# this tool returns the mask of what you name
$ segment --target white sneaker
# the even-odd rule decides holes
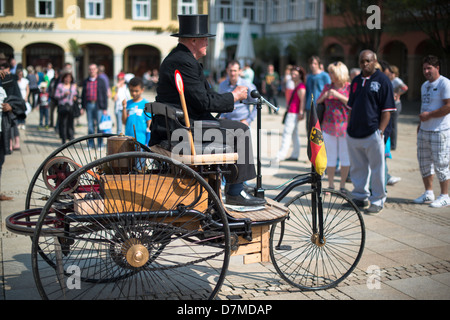
[[[450,197],[447,195],[440,195],[437,199],[430,204],[431,207],[436,208],[440,208],[450,206]]]
[[[417,204],[430,203],[434,201],[435,199],[435,197],[433,193],[430,193],[424,192],[421,196],[413,200],[413,202]]]
[[[391,176],[388,181],[387,184],[388,185],[393,185],[399,182],[400,180],[401,182],[401,178],[399,177]]]

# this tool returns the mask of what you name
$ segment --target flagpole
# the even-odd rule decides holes
[[[313,232],[318,234],[320,245],[325,243],[324,237],[323,222],[322,185],[321,178],[322,170],[326,168],[318,168],[317,162],[316,164],[318,153],[312,162],[311,162],[312,187],[315,192],[312,201],[312,206],[313,214],[312,218],[313,222]],[[315,134],[317,134],[317,130],[321,133],[320,123],[318,122],[316,108],[314,102],[314,97],[311,93],[311,102],[309,122],[308,131],[308,156],[312,159],[312,153],[311,146],[313,138],[313,127],[316,129]]]
[[[257,114],[257,173],[256,182],[255,197],[264,198],[264,190],[262,187],[262,183],[261,162],[261,130],[262,116],[261,118],[262,103],[261,99],[258,99],[256,104]]]

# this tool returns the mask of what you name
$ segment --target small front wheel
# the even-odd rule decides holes
[[[323,221],[324,236],[321,240],[318,233],[313,230],[313,199],[316,195],[316,191],[310,190],[299,194],[286,204],[290,211],[288,216],[285,220],[274,225],[271,230],[270,241],[270,253],[272,261],[277,271],[283,279],[292,285],[303,290],[316,290],[327,289],[335,286],[343,280],[354,270],[360,259],[363,251],[365,240],[365,229],[363,219],[358,209],[350,199],[341,193],[332,190],[324,189],[326,193],[322,193]]]

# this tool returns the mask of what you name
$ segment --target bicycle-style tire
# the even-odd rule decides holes
[[[146,152],[128,152],[106,156],[79,169],[59,185],[42,210],[32,240],[32,267],[37,288],[43,299],[93,300],[126,299],[213,299],[218,293],[225,278],[230,256],[230,232],[224,210],[219,199],[207,181],[190,167],[163,156]],[[63,191],[75,180],[79,181],[79,187],[72,195]]]
[[[322,244],[317,234],[313,234],[312,221],[312,199],[317,196],[315,191],[311,190],[300,193],[290,200],[286,205],[290,211],[288,217],[283,221],[272,226],[270,238],[270,253],[273,265],[281,277],[290,284],[303,290],[319,290],[326,289],[336,286],[342,281],[354,270],[362,255],[365,242],[365,228],[362,216],[356,205],[345,195],[330,189],[323,189],[322,197],[324,240]]]

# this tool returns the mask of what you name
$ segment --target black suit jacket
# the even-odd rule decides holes
[[[232,93],[219,94],[212,89],[205,77],[202,66],[194,57],[188,48],[182,44],[179,44],[165,59],[161,65],[159,72],[159,80],[157,88],[157,92],[156,101],[176,106],[181,109],[181,103],[175,82],[175,71],[178,70],[183,78],[184,86],[184,92],[189,118],[193,120],[212,120],[216,119],[211,115],[211,111],[219,113],[230,112],[234,110],[234,99]],[[154,145],[166,139],[165,132],[160,129],[165,128],[165,120],[160,116],[155,116],[152,120],[152,130],[151,139],[149,145]]]

